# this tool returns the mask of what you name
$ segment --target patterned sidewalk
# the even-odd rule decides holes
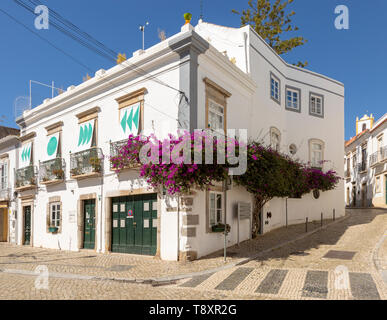
[[[228,255],[226,264],[224,263],[223,250],[192,262],[178,262],[162,261],[153,257],[111,253],[112,254],[103,254],[90,251],[71,252],[58,250],[26,247],[0,243],[0,269],[17,269],[33,271],[40,265],[46,265],[50,272],[78,274],[109,278],[143,279],[166,278],[178,275],[187,275],[212,269],[222,268],[229,264],[236,264],[263,251],[271,249],[279,244],[291,241],[300,236],[305,236],[305,225],[301,224],[275,230],[254,240],[241,243],[239,248],[235,246],[228,249]],[[312,232],[320,227],[320,222],[309,223],[308,231]],[[333,221],[325,220],[324,226]]]
[[[175,285],[165,287],[177,292],[186,289],[193,290],[202,296],[207,294],[248,295],[253,298],[316,299],[387,299],[381,273],[376,270],[373,261],[373,253],[376,245],[386,231],[387,221],[387,210],[354,210],[349,213],[348,217],[312,234],[305,235],[304,224],[276,230],[253,241],[247,241],[238,248],[231,248],[227,251],[233,253],[228,259],[228,264],[241,262],[250,256],[251,260],[240,266],[234,264],[225,269],[222,252],[217,253],[199,260],[187,263],[167,262],[150,257],[121,254],[98,254],[91,251],[71,252],[0,244],[0,280],[15,277],[33,278],[28,273],[33,275],[37,266],[45,264],[51,274],[59,273],[63,280],[53,277],[56,281],[79,281],[87,283],[110,283],[109,279],[123,279],[135,282],[141,279],[151,279],[184,275],[186,279]],[[342,291],[334,288],[334,272],[336,267],[343,265],[349,270],[350,289]],[[377,259],[386,266],[387,244],[382,242]],[[79,280],[83,277],[98,277],[106,281]],[[274,250],[268,249],[290,241],[290,243]],[[0,285],[5,291],[8,286],[0,281]],[[300,235],[304,238],[295,241]],[[62,276],[68,274],[68,280]],[[260,256],[251,258],[261,252]],[[313,227],[318,228],[318,222]]]

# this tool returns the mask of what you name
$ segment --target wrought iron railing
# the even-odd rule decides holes
[[[11,190],[10,188],[6,188],[4,185],[2,188],[1,186],[0,193],[0,200],[9,200],[11,196]]]
[[[124,145],[125,146],[128,142],[128,139],[124,139],[126,140],[122,140],[110,143],[110,157],[116,157],[120,155],[120,151]],[[137,163],[132,163],[126,158],[124,156],[122,160],[124,165],[123,167],[126,168],[134,168],[139,166],[139,164]],[[115,170],[114,165],[111,158],[110,163],[110,169]]]
[[[374,165],[383,161],[387,160],[387,146],[381,148],[376,152],[371,155],[370,158],[370,166]]]
[[[103,169],[103,156],[101,148],[92,148],[87,150],[70,154],[70,171],[71,177],[81,176],[84,175],[98,173],[102,173]]]
[[[55,159],[43,162],[42,161],[39,165],[39,180],[41,183],[54,181],[61,180],[59,181],[64,180],[65,176],[65,163],[64,159],[60,158]]]
[[[361,162],[363,163],[359,163],[357,166],[357,170],[359,173],[363,172],[367,170],[367,163],[365,162]]]
[[[15,170],[15,187],[18,188],[26,187],[31,186],[36,186],[37,183],[36,178],[37,174],[37,170],[36,166],[29,166],[24,168],[18,169]]]

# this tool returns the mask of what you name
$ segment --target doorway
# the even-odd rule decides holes
[[[23,213],[24,231],[24,236],[23,245],[30,245],[31,243],[31,206],[24,206],[23,209]]]

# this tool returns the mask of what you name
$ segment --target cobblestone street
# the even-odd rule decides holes
[[[321,230],[317,230],[317,224],[311,225],[310,229],[315,228],[314,233],[306,235],[302,225],[279,229],[255,240],[243,243],[239,248],[229,248],[230,257],[225,265],[220,253],[189,263],[164,262],[150,257],[116,254],[100,254],[92,251],[68,252],[46,249],[14,246],[0,243],[0,299],[161,299],[165,300],[182,299],[383,299],[387,299],[387,242],[386,238],[387,226],[387,210],[363,210],[357,209],[349,211],[345,219],[331,223]],[[38,266],[47,266],[50,275],[48,289],[35,289],[35,283],[37,276],[35,271]],[[162,283],[152,281],[165,279],[174,281]],[[344,281],[341,286],[337,284],[338,279]]]

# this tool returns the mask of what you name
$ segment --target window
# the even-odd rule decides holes
[[[377,149],[378,161],[384,160],[383,159],[383,135],[381,136],[379,136],[377,142]]]
[[[362,131],[365,131],[367,128],[366,124],[364,123],[362,126]]]
[[[209,220],[210,227],[211,227],[218,224],[222,222],[223,218],[223,193],[219,192],[210,192],[209,195]]]
[[[295,155],[297,152],[297,146],[295,144],[291,144],[289,147],[289,151],[291,155]]]
[[[208,122],[208,127],[213,130],[219,132],[224,132],[224,107],[212,100],[209,100]]]
[[[279,79],[272,74],[271,75],[270,86],[270,90],[271,98],[275,100],[275,101],[279,103],[280,101],[280,83]]]
[[[224,134],[226,130],[227,126],[227,98],[231,97],[231,93],[230,93],[214,82],[207,78],[202,79],[205,83],[206,103],[205,124],[208,128],[217,132]]]
[[[277,128],[273,127],[270,130],[270,144],[272,149],[276,151],[280,151],[281,135],[280,131]]]
[[[61,206],[60,203],[51,203],[50,206],[50,226],[53,227],[60,227],[61,210]]]
[[[355,168],[357,164],[357,160],[356,155],[355,153],[352,158],[352,167]]]
[[[311,93],[310,96],[310,114],[313,115],[321,117],[324,115],[323,96]]]
[[[381,191],[381,177],[379,176],[380,177],[376,177],[375,184],[375,193],[380,193]]]
[[[4,162],[0,164],[0,190],[3,190],[8,189],[8,163],[6,162]]]
[[[317,168],[321,168],[323,167],[324,153],[324,142],[320,140],[315,139],[311,139],[309,143],[310,153],[310,162],[312,167]]]
[[[299,89],[288,87],[286,87],[286,109],[293,111],[297,111],[300,112],[300,98],[301,94]]]
[[[362,157],[361,170],[364,171],[366,170],[367,160],[367,145],[363,145],[362,148]]]

